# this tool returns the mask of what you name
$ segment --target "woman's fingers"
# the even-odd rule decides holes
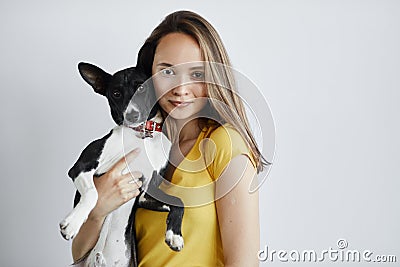
[[[139,148],[135,148],[118,161],[113,167],[110,171],[111,171],[113,175],[120,175],[121,173],[127,166],[132,161],[139,155],[140,151],[140,149]]]
[[[125,186],[122,188],[121,188],[120,192],[123,194],[135,191],[138,191],[141,186],[142,186],[142,182],[140,181],[138,181],[134,183],[129,183]]]
[[[142,185],[142,182],[138,180],[142,176],[142,172],[134,171],[122,175],[122,171],[126,168],[130,161],[134,160],[138,155],[140,151],[139,149],[134,149],[119,161],[105,174],[98,178],[94,178],[97,191],[99,196],[97,204],[94,210],[92,211],[91,216],[95,218],[98,217],[104,217],[124,203],[139,195],[139,189]]]
[[[137,171],[134,172],[130,173],[129,173],[122,176],[121,177],[117,183],[117,184],[121,190],[122,189],[128,187],[130,188],[130,185],[135,185],[137,190],[140,186],[141,188],[142,183],[139,179],[141,176],[142,178],[142,173]]]
[[[124,177],[120,180],[123,180],[127,182],[127,183],[131,183],[139,181],[143,176],[143,174],[141,172],[137,171],[133,171],[128,173],[122,176]]]
[[[122,198],[123,202],[124,203],[125,203],[132,199],[136,197],[140,194],[140,191],[136,189],[136,190],[126,192],[123,196]]]
[[[121,199],[124,203],[139,195],[140,191],[139,189],[142,185],[142,182],[136,179],[128,178],[127,180],[126,178],[119,181],[119,192]]]
[[[139,194],[139,189],[142,185],[142,182],[138,178],[142,177],[142,173],[138,171],[134,171],[134,172],[123,175],[121,177],[117,183],[117,186],[119,190],[120,195],[121,195],[124,202],[129,200]]]

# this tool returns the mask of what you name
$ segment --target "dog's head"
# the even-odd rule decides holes
[[[150,82],[146,82],[147,78],[145,74],[134,67],[121,70],[112,75],[106,72],[97,66],[88,63],[80,62],[78,66],[79,71],[84,80],[90,85],[91,85],[95,92],[104,96],[107,98],[109,103],[113,120],[119,125],[123,124],[130,127],[135,127],[145,121],[154,117],[157,111],[155,94]]]

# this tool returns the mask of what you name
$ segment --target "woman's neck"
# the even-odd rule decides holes
[[[177,120],[177,128],[179,135],[178,141],[181,143],[186,141],[189,140],[197,139],[202,129],[200,128],[199,123],[199,118],[195,118],[197,119],[185,120]]]

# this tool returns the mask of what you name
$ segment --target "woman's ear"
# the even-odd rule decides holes
[[[104,96],[106,96],[106,91],[107,85],[112,76],[98,67],[89,63],[81,62],[78,65],[78,69],[80,74],[85,81],[90,85],[91,85],[95,92]]]

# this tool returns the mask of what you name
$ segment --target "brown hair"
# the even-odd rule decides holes
[[[216,119],[219,123],[229,123],[240,133],[250,148],[253,157],[257,165],[257,172],[262,171],[264,166],[269,164],[262,155],[257,145],[254,137],[251,131],[243,104],[235,89],[235,81],[233,75],[229,58],[221,39],[217,32],[209,22],[199,15],[190,11],[177,11],[167,16],[153,31],[141,48],[138,55],[137,66],[143,70],[149,78],[152,76],[152,66],[156,49],[162,37],[168,34],[177,32],[186,34],[192,37],[198,42],[204,61],[210,63],[205,66],[207,81],[211,78],[213,82],[207,84],[208,93],[211,117]],[[216,127],[216,123],[209,120],[207,120],[210,127]]]

